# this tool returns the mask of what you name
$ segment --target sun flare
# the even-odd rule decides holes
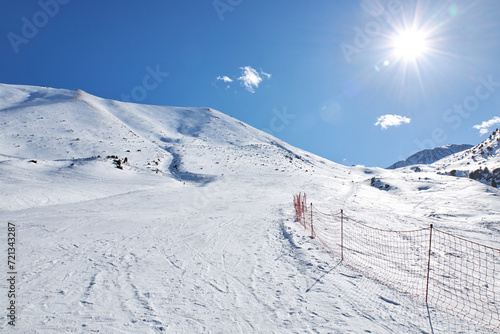
[[[403,58],[407,60],[414,60],[424,55],[427,49],[427,45],[425,37],[423,33],[418,31],[412,30],[408,30],[399,34],[394,40],[393,46],[395,55],[400,58]]]

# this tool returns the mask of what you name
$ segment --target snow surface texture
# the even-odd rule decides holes
[[[474,145],[463,144],[461,145],[452,144],[444,146],[420,151],[412,155],[406,159],[395,163],[386,169],[394,169],[407,166],[423,164],[431,164],[437,161],[450,155],[470,149]]]
[[[399,230],[427,227],[432,223],[442,230],[497,248],[500,243],[500,191],[473,180],[437,174],[433,165],[417,173],[407,167],[396,170],[342,166],[296,148],[217,111],[206,108],[179,108],[137,105],[101,99],[79,91],[24,86],[0,85],[0,219],[6,231],[7,221],[17,225],[17,321],[15,330],[7,324],[6,310],[0,313],[1,332],[38,333],[426,333],[431,332],[425,305],[345,266],[293,221],[292,195],[304,191],[316,207],[333,213],[342,208],[349,216],[376,227]],[[433,308],[431,314],[435,333],[487,332]],[[0,305],[7,305],[7,281],[0,281]],[[0,271],[5,278],[7,246],[4,242]],[[391,187],[384,191],[370,185],[373,177]]]

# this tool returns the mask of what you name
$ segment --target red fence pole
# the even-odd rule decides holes
[[[427,275],[426,292],[426,296],[425,301],[427,305],[428,299],[429,279],[430,273],[430,264],[431,254],[432,236],[433,224],[430,224],[430,228],[429,245],[428,258]]]

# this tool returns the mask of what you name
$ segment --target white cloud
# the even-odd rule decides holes
[[[268,73],[261,71],[261,74],[266,77],[268,78],[266,79],[270,79],[272,75]]]
[[[218,75],[217,80],[220,80],[226,82],[232,82],[234,81],[230,78],[226,76],[219,76]]]
[[[242,75],[238,78],[242,83],[242,84],[245,88],[246,89],[252,93],[254,93],[256,88],[258,88],[259,84],[261,83],[263,79],[261,78],[259,74],[256,70],[249,66],[239,68],[242,70]]]
[[[500,124],[500,117],[496,116],[495,117],[488,121],[483,121],[482,124],[476,125],[473,126],[474,129],[478,129],[480,132],[480,134],[481,136],[486,134],[490,132],[490,128],[496,125],[496,124]]]
[[[399,126],[402,124],[409,124],[411,121],[411,119],[403,116],[387,114],[388,115],[383,115],[378,118],[376,124],[375,122],[375,126],[380,125],[383,130],[387,129],[388,127],[395,126]]]
[[[270,79],[272,75],[261,70],[260,69],[260,73],[256,70],[249,66],[243,66],[245,67],[240,67],[241,73],[240,77],[235,78],[226,76],[218,76],[215,81],[221,81],[227,84],[226,88],[230,88],[230,83],[233,83],[235,80],[240,81],[242,86],[251,93],[255,93],[255,91],[259,86],[263,80]],[[214,87],[217,87],[216,83],[212,83]]]

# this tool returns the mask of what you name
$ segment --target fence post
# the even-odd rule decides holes
[[[341,209],[341,261],[345,260],[344,259],[343,252],[343,209]]]
[[[312,206],[312,202],[310,205],[311,224],[311,236],[314,240],[315,236],[313,221],[313,217]]]
[[[433,224],[430,224],[430,230],[429,243],[428,258],[427,275],[426,292],[425,301],[427,305],[428,299],[429,279],[430,275],[430,266],[431,252],[432,238]]]

